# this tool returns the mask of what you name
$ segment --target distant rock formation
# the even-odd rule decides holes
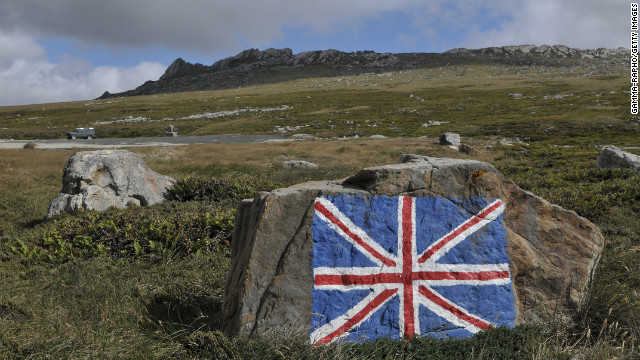
[[[564,45],[556,45],[552,46],[546,45],[537,46],[533,45],[520,45],[518,46],[513,46],[491,47],[479,49],[475,49],[457,48],[446,51],[445,54],[451,54],[471,56],[511,56],[534,55],[545,57],[554,57],[565,58],[569,57],[582,58],[605,58],[617,56],[624,56],[628,54],[630,50],[626,48],[622,47],[615,49],[608,49],[604,48],[583,50],[569,47]]]
[[[173,77],[187,72],[195,66],[195,65],[184,61],[182,58],[178,58],[166,69],[165,73],[161,76],[159,80],[165,80]]]
[[[588,60],[604,62],[603,68],[625,67],[629,57],[630,50],[625,48],[611,49],[580,50],[561,45],[548,46],[522,45],[471,49],[459,48],[440,53],[379,53],[372,51],[344,52],[332,49],[302,52],[295,55],[290,48],[278,49],[271,48],[263,51],[256,49],[249,49],[241,52],[234,56],[217,61],[210,66],[189,63],[180,58],[176,59],[157,81],[148,81],[135,89],[116,94],[104,93],[100,98],[230,88],[297,79],[312,76],[338,76],[355,75],[363,73],[444,66],[454,64],[495,63],[525,65],[557,66],[561,62],[570,59]]]

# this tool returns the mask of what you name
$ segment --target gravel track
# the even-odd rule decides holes
[[[179,146],[193,144],[206,144],[210,143],[231,144],[296,141],[286,134],[264,134],[260,135],[252,134],[236,134],[234,135],[185,136],[171,137],[154,137],[132,138],[98,138],[89,140],[85,139],[68,140],[66,139],[44,140],[0,140],[0,149],[22,149],[26,143],[35,143],[37,149],[60,149],[83,148],[119,148],[132,147],[155,146]]]

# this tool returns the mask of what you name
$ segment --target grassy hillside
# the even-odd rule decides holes
[[[93,126],[101,137],[160,136],[168,124],[179,126],[181,135],[280,131],[311,134],[324,140],[282,143],[224,145],[218,144],[135,149],[152,169],[180,180],[170,201],[152,207],[82,213],[45,220],[48,205],[60,189],[62,168],[74,151],[49,151],[36,149],[0,150],[0,358],[310,358],[386,358],[573,359],[638,358],[640,354],[640,177],[627,170],[598,170],[594,162],[600,152],[593,145],[640,146],[640,120],[628,113],[627,72],[591,74],[589,69],[543,68],[489,65],[449,66],[439,68],[335,78],[315,78],[239,89],[0,108],[0,138],[57,138],[75,126]],[[490,162],[523,188],[581,214],[599,225],[606,237],[606,247],[587,296],[572,314],[553,323],[488,331],[468,340],[379,341],[365,345],[307,346],[307,340],[288,337],[231,339],[220,332],[220,310],[229,257],[228,243],[237,202],[258,192],[313,179],[339,179],[364,167],[397,162],[402,153],[471,158]],[[436,144],[436,135],[453,130],[478,151],[468,155]],[[282,160],[307,160],[319,165],[318,169],[284,169]],[[449,122],[438,126],[422,126],[430,121]],[[388,139],[366,139],[373,134],[387,135]]]
[[[77,102],[0,108],[0,139],[62,138],[66,132],[75,127],[94,127],[99,137],[162,136],[168,124],[178,126],[181,135],[201,135],[250,132],[255,133],[282,131],[311,134],[322,137],[382,134],[389,136],[436,136],[442,128],[422,126],[430,120],[449,122],[447,130],[460,132],[464,136],[511,136],[529,137],[536,141],[573,138],[583,143],[604,142],[633,143],[639,120],[628,117],[627,72],[615,71],[593,75],[588,67],[539,67],[484,65],[471,65],[412,70],[333,78],[313,78],[275,84],[227,90],[194,92],[118,98]],[[522,97],[509,97],[518,92]]]

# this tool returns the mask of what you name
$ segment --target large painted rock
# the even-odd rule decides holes
[[[343,181],[310,182],[261,194],[254,199],[242,202],[237,215],[232,243],[232,262],[226,285],[224,305],[226,331],[233,335],[280,333],[308,336],[313,344],[341,341],[368,341],[379,337],[406,338],[417,336],[466,337],[493,326],[513,326],[520,323],[551,320],[576,306],[585,292],[589,276],[603,247],[603,238],[598,228],[587,220],[520,189],[490,165],[478,161],[435,158],[405,154],[402,163],[365,169]]]
[[[78,152],[71,157],[63,170],[62,187],[61,191],[52,202],[49,207],[47,216],[51,217],[64,212],[72,212],[80,210],[95,210],[102,211],[111,207],[124,208],[130,203],[144,206],[151,205],[164,201],[164,195],[175,182],[172,178],[159,174],[148,168],[140,156],[125,150],[100,150],[92,151]]]

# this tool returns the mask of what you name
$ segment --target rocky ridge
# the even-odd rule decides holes
[[[343,52],[334,49],[302,52],[295,55],[290,48],[261,50],[255,49],[245,50],[234,56],[217,61],[210,66],[186,62],[181,58],[176,59],[157,81],[148,81],[135,89],[115,94],[105,92],[100,98],[231,88],[311,77],[342,76],[384,71],[440,67],[450,65],[459,65],[484,63],[529,66],[571,66],[577,64],[588,67],[600,67],[608,69],[627,68],[630,50],[625,48],[609,49],[592,49],[582,50],[560,45],[549,46],[521,45],[473,49],[457,48],[441,53],[378,53],[373,51]]]
[[[517,56],[528,55],[555,58],[584,58],[588,59],[595,58],[608,58],[612,57],[625,56],[629,54],[629,49],[622,47],[614,49],[601,48],[595,49],[579,49],[573,48],[563,45],[556,45],[552,46],[546,45],[537,46],[533,45],[521,45],[519,46],[513,46],[491,47],[479,49],[475,49],[457,48],[446,51],[445,54],[452,54],[470,56]]]

